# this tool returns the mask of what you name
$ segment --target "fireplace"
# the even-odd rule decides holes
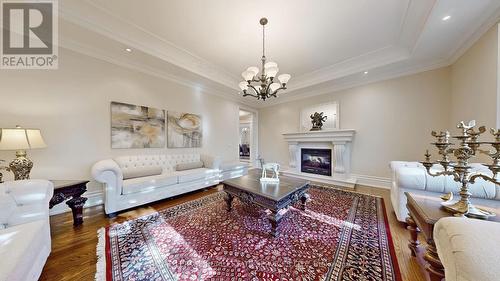
[[[332,175],[332,166],[331,161],[332,149],[316,149],[302,148],[301,151],[301,172],[310,173],[319,175],[330,176]]]

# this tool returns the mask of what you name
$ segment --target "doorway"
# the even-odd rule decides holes
[[[239,158],[241,162],[249,163],[252,167],[257,157],[257,119],[256,112],[240,108],[239,113]]]

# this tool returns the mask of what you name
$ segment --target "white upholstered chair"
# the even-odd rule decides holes
[[[44,180],[22,180],[20,181],[13,181],[0,184],[0,257],[2,257],[0,264],[0,281],[33,281],[38,280],[51,249],[51,242],[49,218],[49,202],[53,194],[53,185],[50,181]]]
[[[500,223],[475,219],[452,217],[439,219],[435,226],[433,235],[439,257],[445,269],[445,275],[446,281],[495,281],[500,280]]]

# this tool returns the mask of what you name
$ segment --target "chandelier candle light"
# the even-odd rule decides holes
[[[274,81],[275,78],[279,70],[277,63],[273,62],[266,62],[265,51],[265,26],[269,21],[265,18],[260,18],[260,24],[262,25],[263,41],[263,47],[262,45],[263,52],[261,60],[261,69],[255,66],[247,67],[249,68],[241,74],[245,81],[239,83],[239,86],[242,91],[244,97],[249,96],[264,100],[271,97],[277,97],[277,91],[286,89],[286,85],[292,75],[287,74],[282,74],[278,76],[279,83]],[[259,70],[261,74],[258,76]],[[255,82],[255,85],[251,84]]]
[[[456,127],[461,130],[461,134],[451,137],[459,141],[458,147],[452,148],[454,144],[449,142],[450,134],[448,131],[438,133],[433,130],[431,134],[438,140],[432,144],[437,147],[439,155],[443,156],[441,160],[434,162],[430,160],[431,156],[427,150],[425,157],[425,161],[421,162],[426,169],[428,174],[432,176],[439,176],[443,175],[452,176],[455,181],[461,184],[461,188],[459,194],[461,198],[457,201],[453,201],[453,193],[442,197],[446,201],[442,203],[443,207],[458,216],[464,216],[486,219],[496,214],[476,207],[470,202],[469,184],[474,184],[476,180],[480,178],[498,185],[500,184],[497,178],[500,168],[500,130],[494,129],[490,129],[490,133],[494,136],[494,141],[490,142],[479,142],[478,137],[487,130],[484,126],[479,127],[477,132],[474,130],[475,124],[474,120],[467,125],[462,121]],[[487,175],[480,173],[471,173],[470,159],[475,156],[478,151],[483,153],[492,158],[492,164],[483,164],[492,172],[492,176]],[[494,151],[487,151],[479,150],[479,147],[484,144],[493,146]],[[439,164],[443,167],[443,171],[433,172],[430,171],[434,164]],[[451,161],[449,157],[450,154],[454,155],[458,162]]]

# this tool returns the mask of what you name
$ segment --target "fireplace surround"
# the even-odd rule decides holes
[[[284,167],[282,171],[285,175],[304,178],[309,180],[353,188],[357,182],[356,178],[351,176],[351,145],[355,134],[355,130],[344,130],[314,131],[295,133],[287,133],[283,134],[285,141],[287,141],[289,149],[289,160],[288,167]],[[315,171],[304,171],[302,168],[302,151],[307,149],[320,150],[331,149],[330,173],[328,174],[322,170],[321,172],[313,173]]]

